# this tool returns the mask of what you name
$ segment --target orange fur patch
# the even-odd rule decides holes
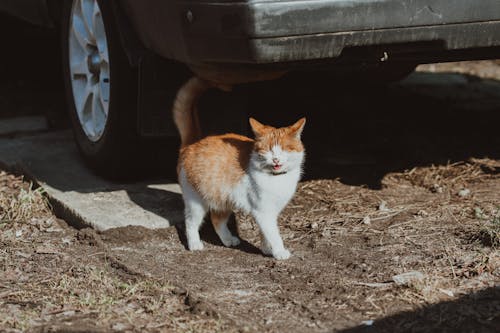
[[[229,196],[233,188],[242,178],[246,174],[252,151],[260,153],[271,150],[273,146],[280,145],[284,151],[299,152],[305,150],[299,136],[305,123],[304,117],[293,125],[288,127],[276,128],[262,124],[251,118],[250,123],[256,135],[256,140],[236,134],[227,134],[207,137],[186,146],[181,146],[179,159],[178,170],[183,169],[188,181],[207,203],[211,203],[217,207],[230,210],[229,203]]]
[[[255,141],[247,137],[235,134],[226,134],[217,136],[210,136],[181,149],[179,162],[185,172],[188,181],[201,195],[209,201],[214,201],[220,203],[226,202],[229,192],[240,180],[246,172],[251,154]]]
[[[255,150],[259,153],[263,153],[272,149],[273,146],[279,145],[283,150],[291,152],[299,152],[304,151],[304,147],[300,139],[300,133],[305,123],[305,118],[301,119],[294,124],[288,127],[276,128],[262,124],[250,117],[250,123],[256,136]]]
[[[255,146],[255,150],[259,153],[263,153],[272,149],[273,146],[279,145],[283,150],[293,152],[300,152],[304,150],[304,147],[301,141],[295,137],[289,134],[288,128],[280,128],[269,132],[265,134],[261,137],[256,140]]]
[[[213,211],[212,210],[210,214],[211,218],[211,221],[215,229],[218,229],[220,224],[226,222],[229,217],[231,213],[231,211],[219,212]]]

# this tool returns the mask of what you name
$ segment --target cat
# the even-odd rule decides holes
[[[209,211],[213,226],[222,243],[227,247],[240,245],[240,239],[231,233],[227,226],[228,220],[234,210],[239,209],[253,216],[260,229],[262,242],[261,247],[262,252],[277,259],[287,259],[292,255],[284,246],[278,227],[278,216],[293,196],[301,176],[306,151],[300,138],[306,121],[303,117],[291,126],[280,128],[276,128],[263,124],[252,118],[248,119],[255,139],[236,134],[213,135],[202,138],[196,107],[198,99],[204,91],[212,87],[217,87],[227,91],[227,87],[211,84],[194,76],[179,90],[173,106],[173,117],[181,138],[181,144],[177,170],[185,207],[185,229],[189,251],[203,250],[203,244],[200,239],[199,230],[205,216]]]

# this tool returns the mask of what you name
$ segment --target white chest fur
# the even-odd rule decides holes
[[[249,213],[253,211],[262,211],[273,212],[277,214],[283,209],[295,193],[298,181],[299,181],[301,172],[299,168],[280,175],[274,175],[257,171],[251,171],[243,177],[239,184],[235,187],[231,196],[234,203],[237,207]]]

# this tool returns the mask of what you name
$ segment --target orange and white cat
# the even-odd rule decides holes
[[[203,250],[203,244],[200,239],[199,230],[206,213],[210,212],[212,223],[224,246],[237,246],[240,242],[239,238],[233,235],[227,227],[228,220],[234,209],[239,209],[253,216],[261,230],[263,253],[270,255],[277,259],[288,259],[291,254],[284,246],[278,227],[278,216],[294,194],[299,180],[301,176],[305,153],[300,137],[305,124],[305,117],[288,127],[276,128],[262,124],[250,117],[250,124],[256,139],[234,134],[215,135],[202,138],[196,110],[197,98],[212,85],[197,78],[192,78],[179,90],[173,109],[173,116],[181,137],[181,145],[178,166],[178,175],[185,205],[185,214],[186,234],[189,250]]]

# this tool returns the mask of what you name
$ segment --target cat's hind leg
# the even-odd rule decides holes
[[[186,180],[182,173],[179,181],[182,189],[182,193],[185,207],[184,211],[185,217],[185,228],[187,241],[189,250],[193,251],[198,250],[202,250],[204,246],[200,238],[199,230],[203,222],[203,220],[208,210],[207,206],[201,197]]]
[[[229,247],[236,246],[240,244],[240,239],[232,234],[227,225],[229,218],[231,215],[231,211],[217,212],[219,211],[211,211],[211,220],[215,230],[220,239],[225,246]]]

